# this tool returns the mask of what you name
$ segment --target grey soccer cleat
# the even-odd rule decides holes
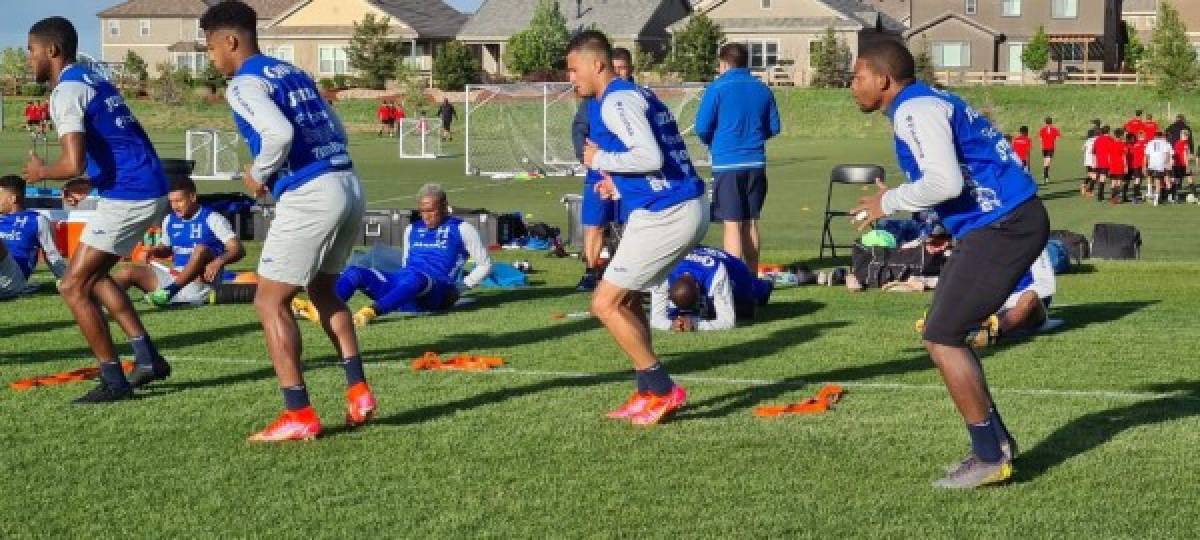
[[[945,489],[973,489],[989,485],[1001,484],[1011,479],[1013,472],[1011,461],[1005,458],[995,463],[987,463],[980,460],[975,456],[971,455],[952,471],[948,472],[946,476],[933,483],[934,487]]]

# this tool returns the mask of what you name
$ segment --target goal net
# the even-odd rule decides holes
[[[195,162],[192,177],[196,180],[233,180],[241,177],[240,136],[233,132],[205,129],[193,129],[186,132],[185,151],[185,159]]]
[[[403,159],[431,159],[443,156],[440,126],[435,119],[423,118],[410,119],[406,118],[402,120],[398,128],[398,135],[399,157]]]
[[[527,174],[537,174],[555,176],[582,174],[582,168],[575,155],[572,139],[572,124],[579,104],[570,83],[519,83],[496,85],[474,85],[467,87],[466,120],[466,174],[501,178]],[[705,88],[702,84],[654,86],[650,88],[674,113],[694,164],[709,165],[707,150],[694,134],[694,118]]]

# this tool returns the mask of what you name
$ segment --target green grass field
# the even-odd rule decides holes
[[[20,392],[0,388],[0,494],[0,537],[540,537],[829,537],[1188,537],[1200,528],[1194,506],[1200,470],[1190,464],[1200,439],[1200,384],[1193,346],[1200,206],[1110,207],[1079,199],[1079,140],[1066,138],[1050,185],[1042,189],[1055,227],[1086,233],[1101,221],[1137,224],[1146,239],[1143,262],[1094,262],[1082,272],[1061,277],[1053,315],[1068,322],[1061,332],[986,352],[985,361],[997,399],[1022,446],[1014,485],[969,493],[935,492],[928,483],[968,449],[964,431],[912,327],[930,296],[871,293],[852,295],[839,288],[795,288],[778,291],[757,323],[722,334],[655,336],[665,364],[691,391],[690,404],[671,423],[645,430],[601,419],[632,389],[628,363],[594,319],[553,320],[552,313],[585,311],[589,297],[573,291],[580,263],[504,251],[499,259],[529,258],[538,270],[528,290],[482,293],[476,307],[439,317],[382,319],[359,334],[382,411],[378,422],[352,433],[341,429],[343,376],[319,328],[302,323],[313,399],[330,430],[318,442],[271,447],[249,446],[243,438],[273,418],[281,404],[256,318],[249,305],[158,311],[139,305],[148,328],[176,368],[175,375],[132,401],[98,409],[69,405],[88,386],[70,385]],[[896,171],[884,130],[873,127],[852,140],[787,136],[772,146],[771,195],[764,219],[767,262],[815,261],[828,169],[842,162],[876,162]],[[462,176],[461,147],[450,160],[400,162],[392,142],[359,135],[352,148],[373,208],[410,207],[417,187],[428,180],[445,183],[455,205],[532,213],[532,219],[564,224],[561,195],[578,190],[578,179],[500,181]],[[61,300],[48,289],[32,297],[0,305],[0,382],[89,365],[91,355]],[[761,420],[750,414],[756,405],[795,401],[816,392],[821,382],[844,383],[850,392],[836,410],[824,416]],[[411,372],[406,365],[424,352],[495,354],[507,359],[507,368],[486,374]],[[805,96],[838,109],[847,126],[880,125],[881,119],[852,116],[847,96],[795,93],[786,101],[788,126],[817,121]],[[23,133],[0,134],[0,172],[17,172],[30,145]],[[155,130],[164,157],[182,156],[182,139],[177,130]],[[1018,95],[1006,110],[1038,110]],[[835,198],[842,207],[862,192],[853,189]],[[237,190],[237,184],[209,184],[205,191]]]

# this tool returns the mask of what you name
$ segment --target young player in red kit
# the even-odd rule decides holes
[[[1175,181],[1169,192],[1169,201],[1179,203],[1181,199],[1178,193],[1184,182],[1185,177],[1192,195],[1196,197],[1196,189],[1191,168],[1192,156],[1189,150],[1190,133],[1186,130],[1182,130],[1179,138],[1174,145],[1174,157],[1173,168]]]
[[[1123,128],[1119,128],[1115,131],[1115,135],[1104,145],[1107,152],[1106,160],[1111,187],[1110,204],[1116,205],[1122,202],[1121,195],[1122,186],[1125,184],[1128,171],[1128,149],[1125,142]],[[1097,200],[1103,200],[1102,196]],[[1103,190],[1101,186],[1101,194]]]
[[[1043,178],[1042,183],[1045,184],[1049,182],[1049,172],[1055,151],[1057,138],[1061,137],[1061,132],[1058,127],[1054,125],[1052,118],[1048,117],[1045,120],[1045,124],[1039,131],[1039,136],[1041,144],[1043,156]]]
[[[1104,201],[1104,187],[1108,180],[1109,172],[1109,164],[1108,164],[1110,152],[1109,146],[1113,141],[1110,126],[1105,125],[1100,128],[1099,134],[1093,146],[1093,152],[1095,156],[1096,166],[1096,172],[1094,180],[1088,187],[1084,196],[1095,194],[1097,201]]]
[[[1147,114],[1146,119],[1143,123],[1142,129],[1148,139],[1153,139],[1160,128],[1158,124],[1154,119],[1153,114]]]
[[[1126,137],[1130,150],[1130,176],[1133,180],[1134,186],[1134,200],[1138,201],[1142,201],[1142,189],[1143,183],[1146,178],[1146,147],[1149,142],[1142,131],[1127,133]]]
[[[34,131],[39,123],[38,117],[39,113],[39,107],[33,102],[29,100],[24,110],[24,114],[26,121],[26,127],[27,131]]]
[[[377,136],[381,137],[386,133],[391,137],[395,124],[395,119],[393,107],[386,101],[382,101],[377,110],[377,114],[380,124],[380,128]]]
[[[1140,138],[1145,130],[1145,123],[1142,118],[1143,110],[1139,109],[1135,111],[1134,116],[1127,121],[1123,127],[1127,136],[1131,134],[1135,136],[1135,138]],[[1152,133],[1147,139],[1152,136]]]
[[[1028,126],[1021,126],[1019,130],[1019,135],[1013,138],[1012,143],[1013,149],[1020,159],[1026,172],[1029,172],[1030,164],[1030,156],[1033,144],[1029,134],[1029,130]]]

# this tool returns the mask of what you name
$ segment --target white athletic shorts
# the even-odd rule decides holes
[[[619,247],[607,267],[603,279],[626,290],[642,291],[661,283],[676,264],[684,258],[691,249],[702,241],[707,232],[709,223],[709,204],[706,197],[699,197],[657,212],[639,209],[632,212],[625,227]]]
[[[0,262],[0,300],[13,298],[25,292],[26,286],[26,280],[23,273],[9,252]]]
[[[211,286],[200,281],[194,281],[183,288],[172,298],[172,304],[201,305],[206,304],[212,291]],[[170,268],[161,263],[154,261],[149,264],[158,279],[159,289],[165,288],[175,282],[175,278]]]
[[[140,201],[127,201],[107,199],[100,199],[82,234],[80,242],[98,250],[123,257],[128,257],[150,227],[160,224],[169,207],[166,197]]]
[[[339,171],[325,174],[313,179],[296,190],[285,193],[276,205],[276,212],[263,247],[258,269],[259,277],[300,287],[306,286],[319,274],[340,274],[352,252],[365,209],[365,198],[358,178],[353,171]]]

